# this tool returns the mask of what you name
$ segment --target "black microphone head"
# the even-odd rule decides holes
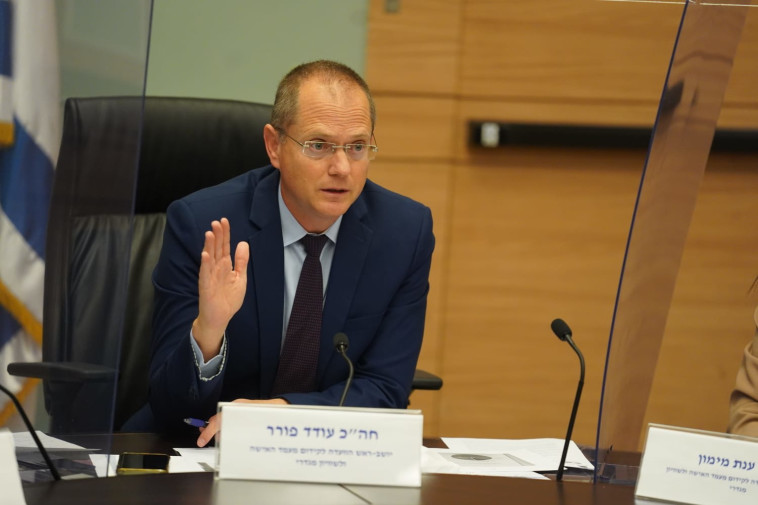
[[[349,346],[349,340],[346,334],[342,332],[339,332],[334,335],[333,340],[333,345],[336,350],[341,351],[346,351]]]
[[[560,340],[565,341],[567,338],[572,336],[572,332],[566,322],[559,318],[552,320],[551,329]]]

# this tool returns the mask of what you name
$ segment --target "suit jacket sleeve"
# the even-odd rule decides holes
[[[198,276],[204,231],[199,225],[186,203],[180,200],[169,206],[163,245],[158,262],[153,274],[155,297],[150,374],[150,404],[157,421],[164,427],[176,423],[184,417],[196,417],[212,415],[215,411],[223,381],[225,366],[223,362],[218,376],[210,381],[200,379],[195,357],[190,342],[190,329],[198,310]]]
[[[737,375],[736,384],[731,396],[730,405],[730,418],[728,432],[733,433],[758,437],[758,307],[754,315],[756,326],[756,332],[751,343],[747,345],[744,351],[741,365]]]

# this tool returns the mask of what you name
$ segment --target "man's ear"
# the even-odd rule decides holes
[[[270,124],[266,124],[263,131],[264,140],[268,156],[272,165],[278,169],[280,166],[279,150],[282,145],[278,131]]]

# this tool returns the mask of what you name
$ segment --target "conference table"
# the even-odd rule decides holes
[[[350,504],[364,505],[369,504],[414,505],[421,504],[464,504],[595,505],[626,505],[635,503],[633,486],[627,485],[588,482],[588,478],[564,474],[564,481],[446,474],[423,474],[421,488],[253,481],[216,480],[213,472],[121,476],[102,478],[88,478],[23,484],[27,505],[87,504],[162,504],[183,505],[206,504],[327,504],[331,505]],[[189,447],[184,441],[169,440],[152,434],[116,434],[113,439],[112,452],[134,451],[147,452],[172,452],[174,447]],[[439,439],[424,439],[426,447],[444,447]]]

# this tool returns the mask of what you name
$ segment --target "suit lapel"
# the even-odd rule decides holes
[[[333,335],[343,329],[347,316],[365,261],[371,242],[373,231],[364,219],[367,213],[365,202],[361,195],[343,217],[340,227],[327,288],[325,304],[322,319],[322,328],[319,360],[316,381],[320,381],[331,359],[335,357],[336,353],[333,348]]]
[[[279,176],[277,171],[275,176],[266,177],[256,186],[250,216],[253,228],[250,238],[251,265],[259,323],[260,366],[261,378],[260,391],[262,395],[267,396],[271,389],[276,372],[281,346],[284,289],[283,282],[284,263],[283,258],[283,241],[278,206],[278,193]]]

